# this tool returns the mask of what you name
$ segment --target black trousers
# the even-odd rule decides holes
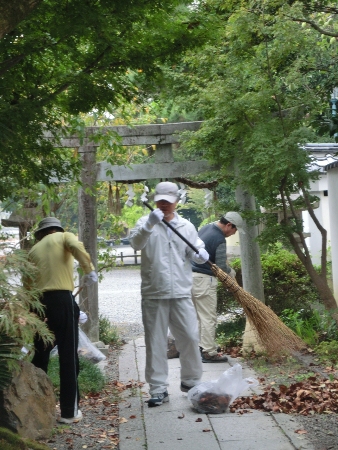
[[[79,392],[77,379],[79,371],[78,346],[78,330],[79,308],[73,296],[71,291],[61,290],[59,291],[49,291],[44,293],[41,302],[45,307],[45,316],[47,319],[47,326],[55,334],[55,343],[58,347],[59,359],[60,387],[60,401],[61,417],[66,418],[71,418],[77,415],[79,399]],[[54,345],[45,346],[41,339],[37,336],[34,342],[35,352],[32,362],[35,366],[40,368],[47,373],[50,352]]]

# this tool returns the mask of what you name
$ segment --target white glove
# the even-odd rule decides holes
[[[86,286],[90,286],[98,281],[98,277],[95,271],[91,271],[90,273],[84,276],[84,280],[83,285]]]
[[[82,324],[86,323],[88,319],[88,317],[86,313],[82,311],[80,311],[79,318],[79,323]]]
[[[161,222],[164,216],[164,214],[159,208],[155,208],[150,214],[147,221],[147,226],[151,228],[158,223]]]
[[[195,253],[195,261],[198,263],[204,263],[208,261],[209,259],[209,255],[205,248],[201,248],[200,250],[199,248],[199,253]]]
[[[236,271],[232,268],[230,268],[230,273],[228,274],[231,278],[235,278],[236,276]]]

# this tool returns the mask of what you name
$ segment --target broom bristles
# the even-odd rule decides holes
[[[233,293],[236,299],[242,307],[247,318],[252,325],[257,337],[261,342],[267,353],[276,355],[281,353],[298,351],[305,348],[306,344],[291,330],[285,325],[273,311],[262,302],[257,299],[240,287],[237,282],[216,265],[212,263],[211,269],[217,278],[221,281],[223,285]]]

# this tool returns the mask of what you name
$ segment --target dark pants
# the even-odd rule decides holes
[[[45,316],[47,319],[47,326],[55,334],[55,343],[58,347],[59,361],[60,385],[60,401],[61,417],[66,418],[71,418],[77,415],[78,404],[79,400],[79,393],[77,379],[79,371],[78,346],[78,330],[79,308],[71,292],[64,290],[58,291],[49,291],[44,293],[41,302],[45,307]],[[47,373],[50,352],[54,345],[45,346],[41,339],[38,337],[34,340],[35,352],[32,362],[35,366],[40,368]]]

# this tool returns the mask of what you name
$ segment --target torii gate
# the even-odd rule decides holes
[[[203,122],[198,121],[162,124],[153,124],[130,127],[126,126],[104,127],[87,127],[85,137],[81,140],[76,136],[61,139],[61,146],[65,147],[78,148],[82,163],[81,181],[83,185],[79,191],[79,238],[84,244],[92,259],[94,266],[97,267],[97,221],[96,196],[89,193],[97,181],[117,181],[130,183],[150,179],[172,178],[185,177],[202,173],[214,168],[206,160],[174,162],[172,144],[179,142],[178,133],[185,130],[194,131],[198,130]],[[112,165],[106,162],[96,163],[96,148],[101,144],[92,140],[97,131],[104,132],[113,132],[121,137],[121,145],[131,146],[138,145],[156,145],[155,162],[151,164],[141,164],[126,166]],[[242,259],[245,263],[242,274],[244,288],[264,302],[264,295],[260,265],[259,246],[253,240],[257,235],[256,227],[247,227],[247,235],[241,241],[241,249]],[[99,337],[98,284],[86,287],[80,292],[80,303],[88,313],[88,320],[84,327],[86,332],[92,341],[97,342]],[[252,209],[252,200],[249,195],[237,187],[236,197],[243,209]],[[249,274],[248,267],[250,267],[250,277]]]

